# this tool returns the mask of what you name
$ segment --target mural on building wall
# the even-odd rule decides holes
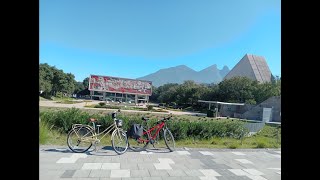
[[[121,93],[136,94],[147,95],[151,95],[152,93],[152,82],[150,81],[144,81],[131,79],[127,79],[115,77],[105,76],[92,75],[90,76],[89,85],[89,90],[98,91],[112,92]]]

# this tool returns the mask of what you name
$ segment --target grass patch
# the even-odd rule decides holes
[[[49,137],[49,131],[50,131],[47,123],[43,122],[40,122],[39,125],[39,142],[40,144],[44,144],[48,141]]]
[[[82,103],[82,101],[66,100],[68,99],[64,100],[58,101],[55,103],[67,104],[71,104]]]
[[[42,101],[51,101],[51,99],[47,99],[43,97],[39,96],[39,100]]]

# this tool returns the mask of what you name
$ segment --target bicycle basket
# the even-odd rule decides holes
[[[135,138],[137,139],[143,135],[143,126],[139,124],[133,124],[128,132],[129,132],[129,137]]]
[[[119,120],[116,120],[116,123],[118,127],[122,127],[123,124],[121,119],[117,119]]]

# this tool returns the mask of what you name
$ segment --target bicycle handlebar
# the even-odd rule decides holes
[[[170,117],[165,117],[160,121],[166,121],[170,120],[172,116],[168,116]]]

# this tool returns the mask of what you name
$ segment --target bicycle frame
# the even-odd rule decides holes
[[[79,132],[81,128],[85,128],[89,129],[90,132],[84,135],[81,139],[81,141],[93,142],[98,140],[99,142],[103,138],[109,133],[113,130],[118,129],[119,129],[116,124],[115,119],[113,124],[112,124],[107,128],[103,131],[98,133],[97,134],[94,127],[89,125],[78,124],[74,124],[73,123],[72,128],[76,133],[77,137],[79,138],[78,132]],[[91,131],[93,134],[88,137],[86,137]],[[104,134],[100,139],[97,137],[101,135]],[[79,129],[77,132],[76,129],[79,128]]]
[[[158,136],[161,129],[164,129],[162,128],[166,125],[165,122],[161,122],[161,123],[156,125],[149,129],[144,132],[143,135],[147,134],[149,138],[148,139],[144,139],[140,137],[138,140],[139,141],[146,142],[146,143],[150,142],[151,138],[153,140]],[[151,137],[151,132],[156,129],[156,133],[152,136]]]

